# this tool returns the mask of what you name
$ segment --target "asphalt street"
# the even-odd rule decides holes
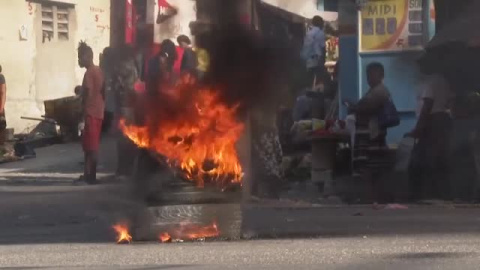
[[[436,206],[411,206],[406,210],[384,209],[380,210],[369,206],[310,207],[298,205],[268,203],[243,206],[242,225],[245,239],[236,241],[214,241],[161,244],[154,241],[144,242],[135,241],[129,245],[117,245],[111,225],[116,222],[127,219],[130,213],[145,207],[130,199],[128,186],[111,180],[112,159],[104,156],[101,163],[102,185],[92,187],[86,186],[73,186],[71,182],[81,174],[81,153],[78,145],[68,144],[39,149],[37,158],[14,163],[0,165],[0,269],[477,269],[480,262],[480,209],[475,206],[442,205]],[[103,147],[113,147],[108,143]]]
[[[75,268],[102,269],[259,269],[478,269],[478,238],[472,235],[453,236],[421,237],[413,237],[347,238],[341,238],[302,240],[280,240],[207,243],[169,244],[138,244],[121,246],[107,243],[99,244],[80,244],[74,243],[62,244],[24,245],[4,246],[0,247],[0,264],[11,269],[24,269],[28,267],[56,268],[69,269]]]

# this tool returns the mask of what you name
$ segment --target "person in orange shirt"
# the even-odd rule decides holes
[[[97,184],[96,174],[98,155],[100,141],[100,137],[104,115],[105,104],[104,81],[103,71],[93,63],[93,50],[84,42],[80,42],[78,49],[78,62],[79,66],[86,69],[82,85],[84,119],[85,123],[84,131],[82,137],[82,144],[85,156],[84,171],[84,175],[79,179],[84,181],[88,184]]]

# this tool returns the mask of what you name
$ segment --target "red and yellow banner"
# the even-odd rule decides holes
[[[411,49],[421,49],[425,41],[423,20],[424,16],[423,11],[423,0],[371,0],[361,9],[360,16],[360,49],[362,52],[375,51],[393,51]]]

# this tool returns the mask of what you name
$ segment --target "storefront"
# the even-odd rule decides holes
[[[379,62],[383,64],[386,72],[385,83],[389,89],[402,119],[400,126],[389,130],[388,143],[393,144],[398,143],[405,133],[411,130],[416,120],[416,90],[421,75],[417,68],[416,61],[423,51],[424,47],[434,34],[435,30],[435,13],[433,0],[374,0],[353,2],[344,0],[339,2],[339,18],[341,63],[339,76],[341,97],[356,100],[362,97],[369,89],[365,77],[365,67],[372,62]],[[345,116],[346,110],[341,113]]]

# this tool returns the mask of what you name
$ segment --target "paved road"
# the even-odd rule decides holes
[[[138,244],[121,246],[112,244],[80,244],[76,243],[62,244],[0,246],[0,265],[9,269],[24,269],[28,267],[36,267],[70,269],[74,268],[103,269],[121,268],[126,269],[477,269],[480,260],[478,235],[433,235],[428,237],[382,237],[366,238],[360,237],[315,239],[311,240],[284,240],[172,244]]]
[[[116,221],[128,218],[130,213],[142,210],[144,206],[129,199],[128,186],[110,182],[96,187],[71,186],[71,181],[81,173],[79,148],[75,145],[62,145],[39,150],[37,159],[0,166],[0,269],[25,269],[30,267],[48,269],[274,269],[477,269],[480,262],[480,209],[473,207],[446,206],[428,207],[411,206],[409,210],[376,210],[369,206],[314,208],[291,205],[250,205],[243,208],[243,227],[245,235],[252,239],[243,241],[166,244],[136,242],[131,245],[115,245],[111,226]],[[111,165],[104,161],[102,172],[106,180],[111,172]]]

